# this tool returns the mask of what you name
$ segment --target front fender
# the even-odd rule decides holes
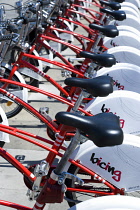
[[[20,98],[26,102],[28,101],[28,92],[27,88],[23,88],[22,90],[17,92],[16,90],[16,92],[12,91],[12,95],[13,94]],[[25,84],[25,80],[24,79],[20,73],[16,71],[15,73],[14,73],[17,78],[19,81],[20,82],[24,84]],[[11,65],[4,63],[2,63],[2,66],[10,71],[11,71],[12,67]],[[4,96],[0,94],[0,97],[4,98]]]
[[[5,113],[1,107],[0,105],[0,124],[7,125],[9,125],[7,117]],[[9,135],[8,133],[2,132],[0,130],[0,141],[3,141],[7,143],[10,142]]]

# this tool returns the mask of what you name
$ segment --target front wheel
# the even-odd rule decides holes
[[[0,100],[1,106],[5,113],[7,117],[7,118],[11,118],[18,114],[21,110],[22,110],[23,106],[16,103],[7,97],[2,95],[1,93],[0,96]],[[9,84],[7,88],[7,91],[14,94],[14,95],[19,96],[23,96],[23,88],[19,86],[11,84]],[[6,69],[3,77],[4,79],[8,79],[10,72],[10,70],[8,69]],[[18,77],[14,74],[12,80],[17,82],[21,82]],[[3,86],[4,83],[1,82],[0,85],[0,87]],[[19,97],[22,99],[24,98]]]
[[[22,68],[18,70],[20,74],[22,74],[23,77],[26,83],[26,84],[31,85],[35,87],[39,87],[39,81],[37,77],[38,76],[34,71],[29,69],[25,67],[23,68]],[[21,50],[19,47],[14,47],[11,52],[10,64],[11,63],[15,63],[17,60],[20,54]],[[42,68],[40,66],[41,61],[35,60],[37,59],[29,58],[28,57],[28,62],[34,66],[38,68]],[[34,55],[36,55],[34,51],[33,54]],[[36,76],[36,80],[35,78]],[[28,54],[28,51],[27,52]]]

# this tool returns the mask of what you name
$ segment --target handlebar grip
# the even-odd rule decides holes
[[[13,38],[13,34],[9,34],[7,35],[2,35],[4,36],[0,35],[0,41],[11,40]]]
[[[28,24],[30,22],[36,22],[37,20],[36,16],[35,18],[24,18],[23,24]]]
[[[18,32],[18,28],[14,23],[10,23],[7,28],[10,32],[17,33]]]

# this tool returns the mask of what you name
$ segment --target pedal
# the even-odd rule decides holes
[[[73,64],[74,62],[75,61],[71,60],[71,58],[68,58],[68,61]]]

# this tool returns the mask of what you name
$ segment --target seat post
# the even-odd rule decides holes
[[[104,19],[105,19],[107,15],[104,13],[103,13],[101,17],[100,22],[102,24],[104,24]],[[106,24],[105,23],[105,25],[106,25]]]
[[[79,95],[77,100],[74,105],[74,106],[71,110],[71,112],[74,112],[72,113],[76,112],[81,104],[82,101],[84,97],[84,92],[82,89],[80,94],[81,95]]]
[[[62,173],[65,166],[68,161],[68,160],[70,157],[72,153],[77,146],[79,142],[80,132],[77,128],[77,130],[75,136],[73,137],[68,147],[60,161],[57,166],[55,170],[54,169],[55,174],[59,175],[60,174]]]
[[[98,48],[97,48],[100,41],[104,36],[99,32],[97,36],[96,35],[96,39],[94,43],[93,44],[92,48],[92,52],[97,53],[98,52]]]

